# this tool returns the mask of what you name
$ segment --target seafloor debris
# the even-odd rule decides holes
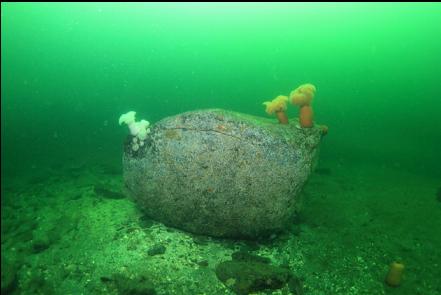
[[[226,287],[238,294],[247,294],[259,291],[271,289],[280,289],[288,282],[291,276],[289,269],[269,264],[272,260],[262,257],[246,253],[239,252],[232,255],[232,260],[222,262],[216,266],[216,274],[219,280],[223,282]]]
[[[100,196],[104,198],[113,199],[122,199],[126,197],[120,192],[116,192],[108,189],[101,185],[95,185],[94,188],[94,193],[98,196]]]

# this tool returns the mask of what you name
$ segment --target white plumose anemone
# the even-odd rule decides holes
[[[149,126],[150,124],[148,121],[144,120],[138,121],[137,123],[135,118],[136,112],[132,111],[129,112],[121,115],[119,119],[119,125],[123,125],[121,124],[124,123],[128,125],[131,135],[134,136],[132,149],[135,151],[139,149],[139,146],[137,141],[135,140],[140,140],[138,141],[143,142],[147,137],[147,136],[150,132]],[[142,143],[141,147],[144,144]]]
[[[122,125],[122,123],[129,125],[135,122],[135,118],[136,112],[132,111],[130,111],[126,113],[121,115],[119,119],[119,125]]]

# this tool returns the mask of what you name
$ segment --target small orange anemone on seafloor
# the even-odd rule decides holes
[[[288,124],[288,118],[286,114],[286,113],[288,98],[287,96],[279,95],[274,99],[270,102],[266,102],[262,103],[266,106],[266,112],[270,115],[271,115],[276,112],[276,115],[280,124]]]
[[[393,262],[390,266],[388,273],[385,279],[385,281],[389,286],[394,287],[398,287],[401,283],[403,275],[403,272],[405,267],[403,263],[395,262]]]
[[[308,83],[299,86],[294,90],[290,93],[290,97],[291,103],[299,107],[299,120],[301,128],[309,128],[313,127],[313,112],[312,108],[311,103],[315,95],[316,89],[314,85]]]

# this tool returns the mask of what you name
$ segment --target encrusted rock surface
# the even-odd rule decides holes
[[[274,120],[218,109],[210,109],[183,113],[175,116],[165,118],[152,126],[151,131],[143,146],[135,152],[131,147],[132,137],[128,137],[124,145],[123,166],[124,181],[127,191],[150,217],[165,224],[195,233],[221,237],[246,238],[257,238],[267,236],[284,229],[291,222],[298,206],[298,194],[309,175],[317,157],[322,131],[318,126],[311,128],[299,128],[297,119],[292,119],[289,125],[281,125]]]

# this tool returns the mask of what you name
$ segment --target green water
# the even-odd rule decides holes
[[[125,4],[59,4],[1,3],[1,147],[2,203],[2,219],[2,256],[8,257],[16,274],[14,292],[28,294],[104,294],[123,290],[105,283],[100,277],[112,275],[108,260],[84,270],[94,258],[72,263],[70,248],[57,248],[72,231],[58,232],[50,247],[41,252],[35,244],[39,230],[54,233],[52,225],[66,218],[49,210],[66,196],[69,220],[74,220],[83,253],[90,247],[101,253],[93,237],[100,227],[89,227],[83,223],[96,215],[116,214],[122,223],[139,213],[132,203],[111,203],[116,209],[95,209],[84,195],[88,186],[101,182],[119,186],[123,140],[129,131],[117,124],[120,114],[133,110],[152,123],[181,112],[206,108],[221,108],[267,118],[262,102],[289,92],[303,83],[312,83],[318,88],[313,104],[316,123],[329,125],[329,133],[322,141],[320,159],[322,173],[315,173],[307,187],[304,208],[306,219],[327,224],[327,230],[312,226],[306,229],[305,248],[318,241],[327,249],[338,249],[335,257],[326,257],[327,267],[311,258],[324,252],[315,248],[301,254],[308,258],[297,273],[305,283],[304,294],[441,294],[439,272],[441,239],[435,230],[441,224],[441,197],[435,196],[441,184],[441,5],[437,3],[337,4],[333,3],[199,4],[147,3]],[[151,276],[158,294],[231,294],[216,278],[194,285],[192,280],[210,277],[218,247],[232,247],[209,243],[202,257],[209,261],[208,273],[200,277],[191,269],[182,268],[183,281],[164,282],[161,277],[177,271],[167,265]],[[390,262],[399,259],[409,261],[407,280],[396,290],[383,285],[384,272]],[[360,232],[356,224],[367,215],[377,223],[368,232],[375,244],[349,244],[348,240],[357,240]],[[349,280],[357,270],[349,267],[339,272],[332,263],[349,258],[372,262],[365,271],[359,270],[360,280]],[[291,248],[292,243],[303,243],[301,234],[263,245],[272,251]],[[108,242],[107,246],[117,258],[127,251]],[[298,110],[290,104],[287,113],[293,121]],[[61,266],[69,270],[64,278],[55,276]],[[163,240],[185,239],[185,235],[167,237],[165,228]],[[130,264],[128,257],[120,259],[119,270]],[[287,250],[285,260],[299,258]],[[128,214],[109,213],[124,207]],[[323,279],[314,279],[315,271],[323,274]],[[353,229],[348,234],[340,233],[345,228]],[[2,291],[5,279],[2,269]],[[321,196],[330,195],[326,202]]]

